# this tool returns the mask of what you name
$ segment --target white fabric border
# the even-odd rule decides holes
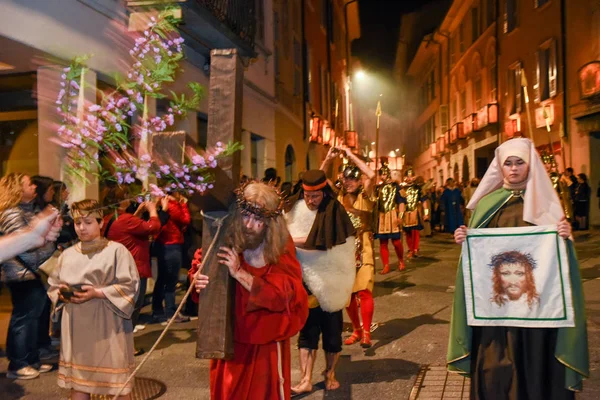
[[[565,241],[561,238],[555,239],[558,235],[556,225],[536,226],[512,228],[493,228],[467,229],[467,238],[462,246],[462,267],[465,291],[465,298],[468,326],[500,326],[549,328],[558,327],[575,327],[568,258]],[[494,247],[477,248],[478,252],[486,252],[488,263],[492,255],[502,251],[507,251],[527,247],[531,250],[532,245],[531,241],[540,241],[539,238],[548,239],[546,235],[534,235],[541,232],[549,232],[554,233],[553,237],[552,253],[548,255],[548,248],[533,245],[534,250],[533,255],[536,260],[551,257],[558,252],[561,264],[562,281],[566,308],[566,319],[556,320],[534,319],[496,319],[474,318],[473,299],[485,297],[485,293],[473,293],[471,287],[470,258],[468,241],[478,237],[492,235],[497,238],[493,242]],[[547,268],[549,265],[537,265],[537,268]],[[515,241],[515,234],[523,235]],[[480,283],[475,290],[483,290]],[[479,267],[490,268],[487,264]],[[542,298],[542,291],[538,289],[538,292]],[[556,310],[549,310],[549,312],[556,312]],[[508,238],[513,238],[511,243]]]

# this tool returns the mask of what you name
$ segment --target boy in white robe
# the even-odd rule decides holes
[[[49,279],[50,286],[48,294],[54,304],[62,307],[61,342],[58,383],[61,388],[71,389],[71,400],[90,399],[90,394],[113,395],[117,393],[135,367],[131,316],[134,308],[139,282],[139,277],[135,262],[129,251],[123,245],[108,240],[101,236],[102,213],[96,200],[84,200],[74,203],[71,207],[76,232],[80,242],[64,251],[59,259],[57,273]],[[118,399],[130,399],[131,385],[129,385]]]

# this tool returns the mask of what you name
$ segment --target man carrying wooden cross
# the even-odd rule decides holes
[[[343,308],[348,304],[352,291],[355,275],[355,230],[350,219],[343,206],[337,199],[328,183],[324,172],[320,170],[309,170],[303,174],[301,190],[289,200],[286,217],[288,227],[297,248],[297,255],[302,267],[303,279],[309,295],[309,316],[305,326],[301,330],[298,341],[302,378],[300,383],[292,388],[293,393],[303,393],[312,391],[312,371],[318,347],[319,338],[322,334],[322,345],[326,358],[326,369],[324,373],[326,390],[336,390],[340,385],[335,376],[335,367],[342,347]]]
[[[282,201],[274,188],[263,183],[249,182],[237,190],[237,207],[227,236],[230,245],[221,248],[219,253],[220,263],[228,267],[229,273],[236,281],[234,311],[234,356],[232,360],[211,360],[210,382],[211,400],[248,400],[252,399],[281,400],[291,398],[291,370],[290,337],[294,336],[304,324],[308,315],[307,295],[302,285],[302,272],[296,257],[295,249],[282,214]],[[206,288],[209,282],[208,276],[200,274],[195,284],[198,292]]]

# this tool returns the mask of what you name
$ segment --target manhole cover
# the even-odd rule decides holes
[[[445,365],[429,365],[421,367],[410,395],[409,400],[422,400],[429,399],[434,400],[457,399],[469,399],[470,383],[470,379],[457,374],[448,372]]]
[[[151,400],[156,399],[162,396],[166,391],[166,385],[160,381],[148,378],[138,377],[140,378],[135,378],[134,388],[133,389],[131,399],[134,400]],[[112,400],[114,396],[95,395],[91,395],[90,400]]]

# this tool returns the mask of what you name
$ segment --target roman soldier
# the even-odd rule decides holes
[[[359,342],[363,348],[371,348],[371,326],[374,310],[374,304],[372,292],[374,285],[373,218],[373,214],[375,207],[375,199],[373,195],[373,180],[375,176],[375,172],[369,168],[365,162],[345,147],[339,147],[350,162],[344,167],[341,179],[342,187],[338,194],[338,200],[345,208],[357,233],[355,237],[355,259],[356,273],[350,303],[346,308],[353,326],[353,334],[344,341],[344,345],[352,345]],[[337,154],[331,150],[320,168],[327,170],[329,163]]]
[[[401,192],[401,196],[405,199],[406,203],[405,212],[401,214],[402,226],[405,233],[407,242],[409,249],[408,258],[417,257],[419,248],[420,236],[420,231],[423,230],[423,221],[429,218],[430,211],[427,197],[423,195],[422,188],[422,177],[414,177],[414,172],[412,168],[408,168],[405,174],[405,178]]]
[[[573,204],[568,185],[563,180],[561,175],[558,171],[558,167],[553,154],[544,151],[541,155],[542,160],[550,178],[554,188],[556,191],[561,202],[567,220],[572,221],[573,219]]]
[[[401,189],[398,183],[391,179],[391,172],[387,162],[382,157],[382,166],[378,172],[383,182],[378,185],[376,190],[377,206],[377,225],[375,237],[380,243],[380,253],[383,266],[382,275],[390,272],[388,243],[391,239],[398,259],[398,269],[402,272],[405,268],[403,256],[404,250],[402,245],[401,230],[402,223],[400,215],[405,211],[406,199],[401,194]]]

